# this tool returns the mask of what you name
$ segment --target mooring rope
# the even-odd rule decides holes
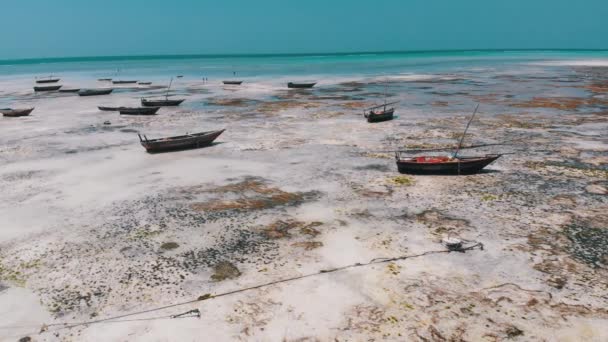
[[[312,273],[277,280],[248,287],[238,289],[217,294],[205,294],[195,299],[154,308],[90,321],[57,323],[47,324],[43,325],[39,332],[30,334],[31,335],[38,335],[47,332],[69,329],[76,327],[102,323],[111,323],[152,320],[161,319],[170,319],[192,317],[200,317],[200,312],[196,309],[180,314],[138,319],[120,320],[119,319],[155,312],[186,305],[227,296],[243,292],[279,284],[295,281],[311,277],[342,271],[348,269],[410,259],[436,254],[441,254],[455,252],[464,252],[478,248],[483,249],[483,243],[475,243],[475,244],[457,249],[449,249],[429,251],[418,254],[398,256],[399,257],[385,257],[375,258],[366,263],[357,263],[329,269],[325,269]],[[49,328],[56,327],[52,329]]]

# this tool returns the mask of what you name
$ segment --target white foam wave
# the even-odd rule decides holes
[[[533,65],[546,66],[602,66],[600,67],[608,66],[608,59],[587,59],[583,60],[562,60],[544,61],[529,63]]]

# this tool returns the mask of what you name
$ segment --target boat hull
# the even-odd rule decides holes
[[[43,79],[39,80],[36,80],[36,83],[41,84],[51,83],[55,83],[59,81],[61,79]]]
[[[155,115],[160,108],[161,107],[151,107],[131,108],[124,107],[118,109],[119,113],[123,115]]]
[[[81,96],[90,96],[107,95],[111,93],[112,93],[113,89],[104,89],[102,90],[81,90],[77,93]]]
[[[55,86],[35,86],[34,88],[35,92],[51,91],[55,91],[59,90],[62,86],[61,85],[57,85]]]
[[[141,102],[142,106],[149,107],[153,107],[172,106],[179,106],[186,99],[172,100],[150,100],[142,99]]]
[[[296,83],[290,82],[287,84],[288,88],[297,89],[311,88],[315,86],[316,85],[316,81],[315,83]]]
[[[110,107],[102,106],[98,106],[98,109],[101,111],[118,111],[125,107]]]
[[[240,85],[244,82],[242,81],[223,81],[223,84],[226,85]]]
[[[212,131],[183,136],[172,137],[160,139],[149,140],[140,138],[141,145],[145,148],[148,153],[158,153],[175,151],[199,148],[208,146],[212,144],[214,140],[222,134],[225,130],[221,130],[217,131]]]
[[[377,114],[373,112],[373,111],[366,114],[367,121],[370,123],[389,121],[394,119],[394,108],[387,110],[382,113]]]
[[[502,155],[488,155],[484,157],[461,157],[453,161],[419,162],[417,159],[426,157],[402,159],[397,159],[397,165],[399,173],[416,174],[472,174],[480,172],[484,168],[499,158]]]
[[[137,80],[115,80],[111,82],[114,84],[133,84],[137,83]]]
[[[4,117],[16,117],[27,116],[35,109],[33,108],[29,108],[25,109],[0,109],[0,111]]]

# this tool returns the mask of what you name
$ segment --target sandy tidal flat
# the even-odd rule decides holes
[[[607,229],[608,147],[608,67],[577,65],[529,65],[530,72],[463,70],[420,75],[398,74],[388,77],[390,98],[400,100],[394,121],[368,125],[360,110],[383,100],[383,79],[354,75],[320,83],[311,91],[287,91],[281,80],[245,80],[242,86],[224,86],[215,80],[205,84],[187,75],[173,86],[177,95],[187,99],[180,107],[162,108],[156,116],[138,117],[98,111],[97,106],[137,105],[140,97],[162,94],[156,87],[121,87],[110,96],[84,98],[69,94],[33,94],[27,77],[5,77],[0,80],[0,106],[36,106],[30,117],[0,119],[0,339],[12,342],[28,335],[33,341],[175,341],[179,340],[306,341],[501,341],[505,340],[608,341]],[[393,156],[385,150],[454,146],[475,103],[480,103],[480,114],[472,126],[466,144],[511,144],[490,146],[473,153],[507,153],[481,174],[465,176],[409,176],[397,174]],[[209,148],[150,155],[139,144],[136,131],[152,138],[226,128],[226,132]],[[482,244],[484,248],[446,254],[440,240],[447,235]],[[333,272],[320,272],[376,259],[418,255],[418,257],[359,266]],[[219,297],[213,296],[278,280],[316,273],[320,274]],[[81,75],[71,82],[96,85],[95,76]],[[201,314],[170,318],[197,309]],[[73,324],[108,319],[96,324]]]

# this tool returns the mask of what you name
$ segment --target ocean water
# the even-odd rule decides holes
[[[459,72],[467,71],[476,72],[486,71],[491,72],[517,71],[533,72],[541,67],[576,65],[608,65],[608,50],[516,50],[500,51],[439,51],[332,54],[266,55],[208,55],[97,57],[0,60],[0,78],[5,78],[18,76],[31,77],[59,74],[73,77],[82,76],[96,78],[108,77],[123,78],[141,77],[162,78],[178,75],[197,78],[232,78],[235,72],[238,78],[253,80],[278,79],[289,77],[296,79],[313,79],[319,81],[330,81],[334,78],[388,76]]]

